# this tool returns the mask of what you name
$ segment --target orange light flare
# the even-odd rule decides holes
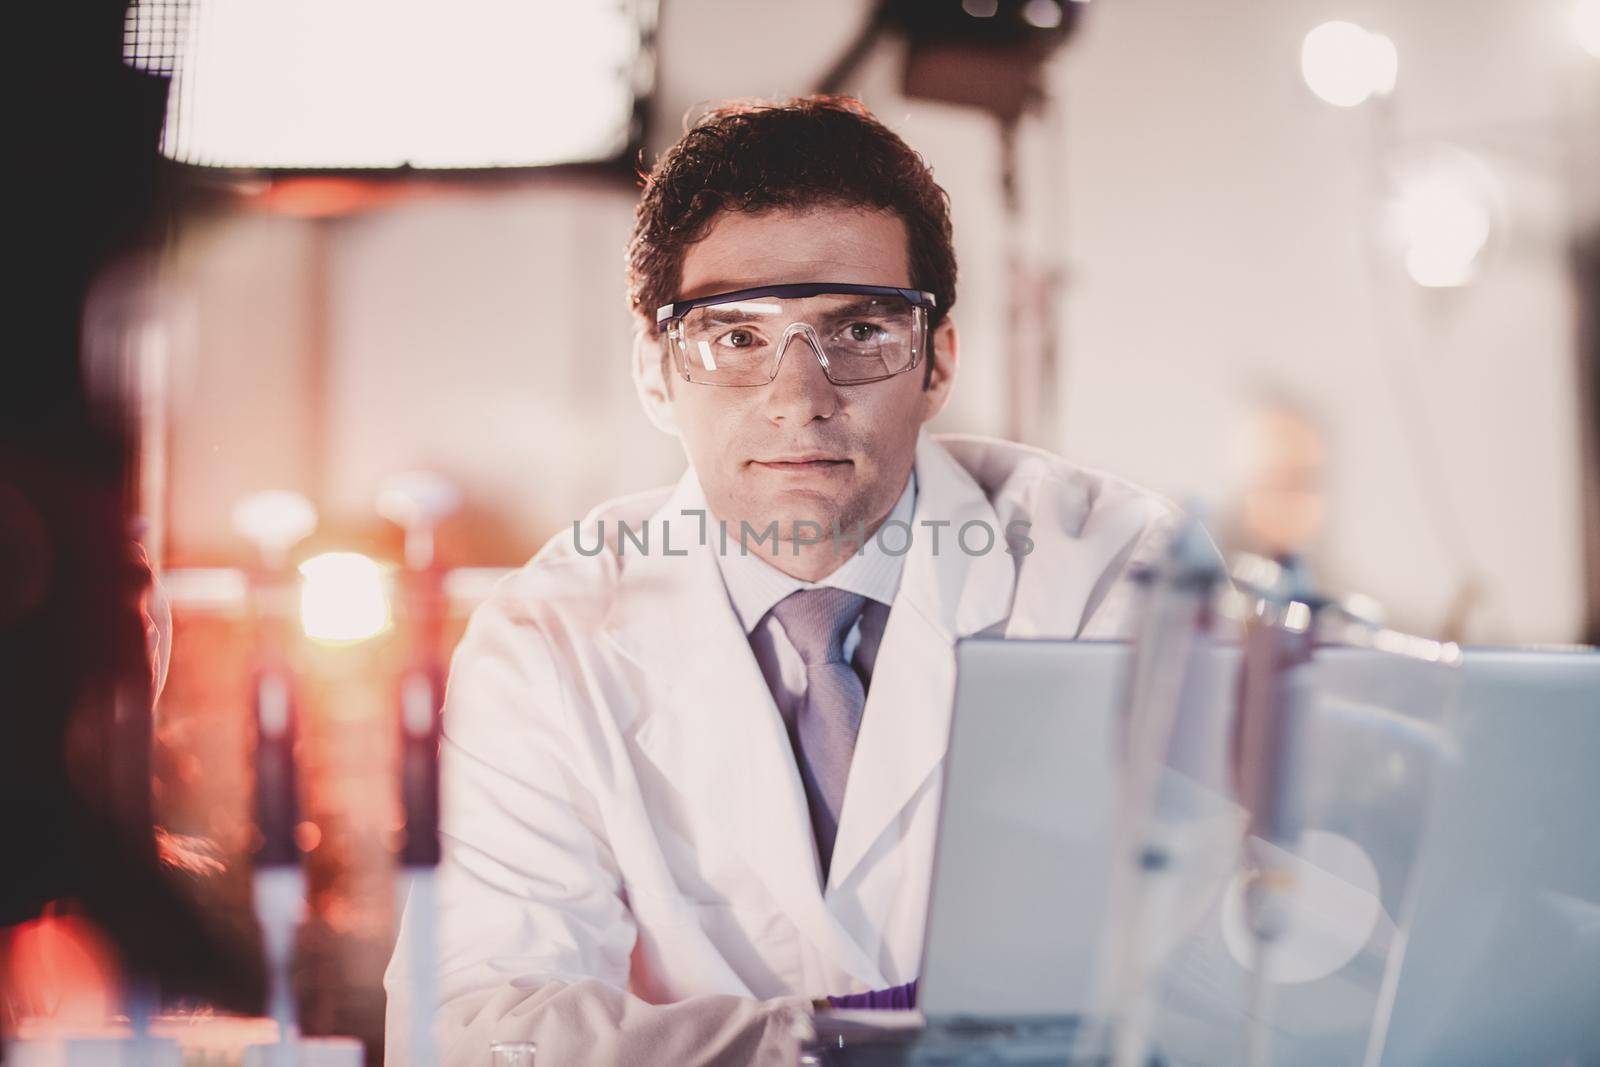
[[[305,634],[311,640],[332,645],[354,644],[384,634],[392,625],[389,568],[362,554],[350,552],[326,552],[300,563],[299,570],[303,578],[299,617]]]
[[[30,1019],[51,1029],[78,1031],[108,1027],[119,1009],[120,969],[114,947],[95,925],[82,917],[50,911],[41,917],[0,932],[0,989],[3,993],[5,1018],[16,1023]]]
[[[257,206],[269,212],[304,219],[333,218],[355,214],[385,205],[413,193],[404,184],[392,181],[384,182],[342,177],[309,177],[278,178],[265,185],[254,199]]]
[[[400,681],[408,648],[406,605],[395,598],[394,565],[356,553],[330,550],[302,562],[299,618],[303,639],[295,642],[290,657],[300,725],[298,753],[304,820],[297,829],[297,841],[307,856],[311,906],[327,948],[359,971],[378,945],[387,945],[395,921],[392,884],[393,860],[386,831],[397,794],[397,741]],[[381,967],[374,962],[364,981],[381,982]]]

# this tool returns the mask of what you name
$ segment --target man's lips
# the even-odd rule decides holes
[[[807,473],[837,470],[851,465],[852,461],[842,457],[820,453],[799,453],[760,459],[751,459],[750,465],[778,472]]]

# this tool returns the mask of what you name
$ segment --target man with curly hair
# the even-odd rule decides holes
[[[1176,512],[1153,494],[1033,448],[978,437],[932,436],[925,427],[949,402],[961,356],[955,320],[956,268],[947,198],[921,157],[854,100],[810,96],[776,104],[722,106],[699,119],[648,173],[627,258],[630,303],[638,321],[632,371],[646,413],[684,447],[689,467],[677,486],[604,504],[503,583],[475,614],[453,662],[445,709],[438,1034],[448,1064],[482,1063],[493,1040],[535,1040],[544,1063],[746,1063],[783,1039],[791,1014],[819,1003],[914,1005],[954,683],[954,642],[968,635],[1107,637],[1127,631],[1130,566],[1155,551]],[[390,1034],[403,1039],[410,1011],[405,953],[390,966]]]

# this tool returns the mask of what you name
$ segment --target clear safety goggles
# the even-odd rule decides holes
[[[841,386],[881,381],[917,367],[927,349],[929,316],[936,303],[933,293],[893,287],[836,283],[802,283],[750,288],[665,305],[657,310],[657,327],[665,336],[675,364],[685,381],[716,386],[762,386],[776,379],[781,360],[792,339],[805,337],[830,382]]]

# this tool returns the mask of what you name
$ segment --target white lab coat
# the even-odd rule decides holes
[[[566,530],[478,608],[454,657],[446,700],[442,798],[445,853],[439,879],[439,1039],[446,1064],[485,1063],[491,1040],[535,1039],[539,1065],[749,1063],[772,1046],[809,998],[899,985],[918,975],[954,678],[953,642],[969,634],[1117,636],[1131,623],[1130,563],[1156,553],[1177,509],[1145,490],[1028,447],[977,437],[923,435],[917,446],[915,532],[871,680],[827,884],[823,888],[804,795],[783,723],[731,607],[710,546],[700,544],[702,493],[691,471],[675,488],[626,498],[596,509],[578,543],[592,551],[601,518],[613,547],[586,557]],[[390,1064],[405,1063],[409,984],[404,935],[388,975]],[[983,520],[997,533],[994,551],[973,556],[957,547],[954,533],[967,521]],[[649,520],[650,554],[614,545],[614,523]],[[1032,552],[1008,555],[1003,533],[1015,519],[1027,522]],[[923,519],[944,519],[937,553]]]

